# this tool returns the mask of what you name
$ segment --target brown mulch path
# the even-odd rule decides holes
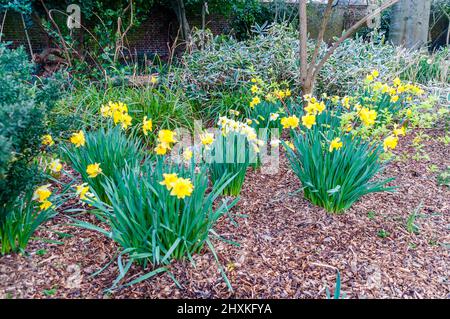
[[[71,220],[62,214],[46,224],[37,236],[63,242],[62,244],[32,241],[29,246],[30,256],[15,255],[0,257],[0,298],[226,298],[325,298],[325,286],[334,289],[337,268],[341,272],[343,290],[348,298],[450,298],[449,265],[450,231],[450,189],[436,184],[436,174],[429,165],[437,165],[440,171],[450,164],[450,148],[437,140],[444,132],[430,130],[425,132],[432,137],[425,141],[425,149],[431,160],[414,160],[410,157],[416,152],[412,144],[413,134],[403,139],[396,153],[409,154],[408,158],[399,157],[389,165],[383,176],[396,178],[391,184],[399,187],[395,193],[380,193],[366,196],[343,215],[332,215],[306,201],[301,194],[294,194],[300,187],[299,181],[289,169],[285,157],[281,158],[280,171],[274,175],[249,172],[240,201],[234,213],[248,216],[235,218],[237,227],[224,218],[217,227],[217,232],[226,238],[238,242],[239,248],[218,240],[214,241],[221,262],[225,268],[235,292],[229,292],[210,252],[195,256],[196,268],[188,262],[176,262],[171,267],[172,273],[185,288],[180,290],[166,273],[128,288],[109,294],[104,293],[118,274],[118,266],[114,263],[98,276],[90,277],[113,257],[117,248],[115,244],[97,233],[67,225]],[[418,215],[415,222],[418,227],[418,234],[410,233],[405,229],[408,216],[418,209]],[[134,266],[127,278],[135,278],[145,272]],[[379,237],[382,230],[388,234],[386,238]],[[80,217],[93,221],[92,216]]]

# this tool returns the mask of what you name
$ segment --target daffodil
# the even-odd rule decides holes
[[[102,170],[99,163],[95,163],[93,164],[89,164],[86,169],[86,173],[88,174],[89,178],[94,178],[98,176],[98,175],[102,173]]]
[[[331,99],[332,103],[335,105],[337,105],[340,99],[340,97],[338,96],[333,96]]]
[[[131,127],[132,118],[127,112],[125,115],[124,113],[121,120],[121,124],[123,129],[127,129],[130,125]]]
[[[213,144],[214,140],[214,134],[212,133],[207,133],[207,132],[205,133],[200,135],[200,138],[201,142],[204,146],[208,146],[212,144]]]
[[[47,134],[42,137],[42,144],[47,146],[51,146],[54,145],[54,142],[51,135],[49,134]]]
[[[366,81],[368,82],[372,82],[374,79],[373,75],[371,74],[370,74],[366,76]]]
[[[142,127],[144,135],[147,136],[149,131],[150,132],[151,132],[153,128],[153,124],[152,119],[147,120],[147,116],[144,116],[143,121],[143,125]]]
[[[178,180],[178,175],[175,173],[173,173],[169,174],[165,173],[163,174],[164,180],[160,182],[160,185],[166,186],[167,189],[170,190],[174,187],[175,182]]]
[[[102,105],[100,109],[101,114],[103,117],[107,117],[111,116],[111,107],[110,109],[109,105]]]
[[[377,112],[374,110],[369,110],[369,109],[364,107],[364,108],[361,109],[359,113],[359,116],[361,120],[366,126],[370,126],[374,124],[377,117]]]
[[[154,148],[156,149],[154,149],[157,155],[164,155],[166,154],[168,149],[164,144],[160,143]]]
[[[283,117],[280,122],[284,129],[285,128],[293,128],[291,129],[298,127],[299,123],[299,119],[297,116],[293,115],[294,116],[287,117]]]
[[[253,108],[257,105],[260,104],[261,101],[259,97],[255,96],[257,97],[254,97],[250,103],[250,107]]]
[[[251,88],[251,92],[254,94],[260,93],[259,92],[260,90],[258,86],[257,85],[253,85]]]
[[[40,210],[43,211],[44,211],[50,208],[51,206],[52,208],[52,202],[47,200],[46,200],[42,202],[40,206]]]
[[[392,103],[396,103],[399,99],[399,96],[397,95],[395,95],[391,97],[390,100]]]
[[[319,103],[316,103],[315,107],[318,113],[320,114],[324,111],[326,107],[324,102],[323,101]]]
[[[302,116],[302,124],[309,129],[311,129],[314,124],[315,126],[316,122],[316,116],[311,114],[307,114],[307,115]]]
[[[61,171],[62,167],[62,165],[59,159],[55,159],[51,161],[49,165],[50,170],[54,173],[57,173]]]
[[[83,131],[80,130],[79,132],[75,133],[73,133],[70,139],[70,142],[76,146],[77,148],[85,145],[85,137]]]
[[[274,95],[278,98],[282,100],[283,99],[286,97],[286,92],[282,90],[275,90],[274,93]]]
[[[277,113],[271,113],[269,117],[270,122],[271,121],[275,121],[279,118],[279,114]]]
[[[152,75],[150,79],[150,83],[154,85],[158,83],[159,79],[157,76]]]
[[[48,199],[51,195],[51,192],[49,188],[50,186],[50,184],[49,184],[38,187],[34,192],[32,200],[36,200],[42,203]]]
[[[394,129],[394,131],[393,132],[395,136],[405,136],[406,134],[406,130],[404,126],[400,127],[402,128]]]
[[[340,138],[336,138],[332,140],[329,147],[329,152],[333,152],[333,150],[339,150],[343,145],[343,144]]]
[[[166,145],[169,145],[173,143],[176,143],[176,132],[174,132],[170,130],[160,130],[158,133],[158,141]]]
[[[290,149],[295,150],[295,148],[294,144],[290,141],[285,141],[286,144]]]
[[[80,197],[81,200],[85,200],[87,199],[86,195],[89,191],[89,187],[87,183],[82,183],[84,184],[77,185],[75,186],[76,190],[76,194]]]
[[[185,149],[187,150],[184,150],[183,155],[184,160],[187,162],[191,160],[193,156],[193,152],[189,149]]]
[[[389,149],[395,149],[398,143],[398,137],[392,135],[390,136],[389,136],[385,139],[383,144],[385,152],[386,151]]]
[[[350,98],[348,96],[344,96],[346,97],[343,97],[341,101],[343,106],[347,109],[351,108],[350,107]]]
[[[192,196],[191,195],[194,189],[194,187],[190,180],[191,179],[179,178],[173,183],[171,194],[172,196],[176,196],[179,199],[183,199],[186,197]]]
[[[399,79],[398,77],[394,79],[393,82],[394,86],[396,86],[396,87],[401,85],[401,82],[400,77]]]

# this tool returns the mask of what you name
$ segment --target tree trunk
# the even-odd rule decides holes
[[[172,7],[175,12],[178,21],[180,26],[181,31],[181,35],[184,40],[188,39],[190,35],[190,28],[186,15],[186,11],[185,7],[184,0],[172,0]]]
[[[431,6],[431,0],[400,0],[393,8],[390,30],[390,40],[394,45],[401,46],[408,48],[418,48],[428,44],[428,34]]]

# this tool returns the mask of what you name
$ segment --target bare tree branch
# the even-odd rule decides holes
[[[311,73],[316,63],[316,62],[319,52],[321,44],[323,41],[324,35],[332,12],[333,6],[333,0],[328,0],[327,7],[326,7],[322,21],[322,24],[318,35],[316,44],[315,48],[308,71],[308,73]]]
[[[335,42],[316,66],[314,66],[314,70],[312,74],[310,74],[312,83],[314,82],[318,74],[324,65],[327,61],[333,54],[340,44],[348,38],[355,32],[364,24],[371,19],[375,17],[383,11],[398,2],[400,0],[389,0],[384,3],[377,9],[360,20],[355,24],[343,35]]]

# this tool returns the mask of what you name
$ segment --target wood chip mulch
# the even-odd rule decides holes
[[[236,226],[224,217],[217,226],[217,232],[227,239],[239,242],[239,247],[214,239],[215,247],[234,290],[230,292],[220,274],[212,253],[205,249],[203,254],[195,256],[195,269],[189,261],[172,263],[171,271],[183,288],[179,289],[168,274],[162,274],[133,286],[110,293],[104,293],[119,273],[115,262],[97,277],[90,276],[109,262],[117,250],[116,244],[97,233],[70,226],[71,220],[64,213],[45,224],[37,235],[57,242],[32,241],[28,248],[29,256],[13,255],[0,257],[0,298],[253,298],[326,298],[325,287],[334,290],[337,268],[341,274],[343,291],[347,298],[450,298],[450,261],[449,257],[450,239],[450,191],[448,187],[437,185],[436,175],[450,164],[450,147],[437,140],[446,132],[428,129],[424,148],[430,159],[415,160],[411,157],[416,153],[412,140],[416,133],[402,139],[396,154],[407,154],[390,163],[383,176],[396,178],[391,184],[399,187],[395,193],[368,194],[343,215],[332,215],[312,205],[301,196],[299,181],[289,168],[285,157],[281,156],[280,171],[274,175],[249,171],[240,201],[233,212],[248,217],[235,217]],[[416,233],[407,231],[407,218],[416,211]],[[127,279],[134,279],[146,272],[134,265]],[[93,217],[85,216],[81,218],[94,221]]]

